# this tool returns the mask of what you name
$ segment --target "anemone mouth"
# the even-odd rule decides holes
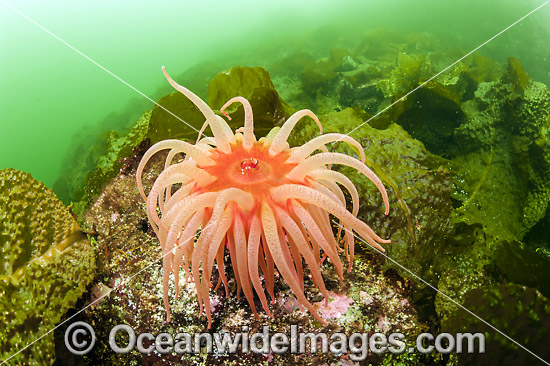
[[[245,175],[252,171],[256,171],[260,169],[259,163],[261,163],[255,158],[249,158],[242,160],[240,164],[241,168],[241,174]]]
[[[286,176],[298,164],[289,162],[290,153],[287,151],[283,151],[273,156],[270,155],[268,149],[261,143],[257,142],[249,149],[245,149],[242,144],[238,144],[232,145],[230,153],[224,153],[215,151],[211,155],[213,163],[202,168],[216,180],[205,189],[209,191],[220,191],[224,189],[235,187],[252,194],[256,197],[261,197],[269,194],[270,189],[279,185],[292,182]]]
[[[326,324],[304,294],[304,265],[308,266],[314,284],[329,301],[318,264],[328,259],[335,267],[339,277],[343,280],[343,267],[338,253],[343,251],[351,266],[354,254],[353,230],[375,248],[384,251],[380,243],[391,242],[379,237],[368,225],[357,218],[359,195],[353,183],[345,175],[330,169],[333,164],[347,165],[362,173],[375,184],[382,196],[387,214],[390,208],[387,193],[379,178],[364,164],[365,158],[361,145],[351,137],[337,133],[321,135],[300,146],[290,149],[286,140],[298,121],[308,115],[322,128],[318,119],[310,110],[301,110],[292,115],[283,125],[258,141],[253,132],[252,110],[248,101],[241,97],[232,98],[221,109],[222,114],[227,106],[235,102],[241,103],[245,111],[245,124],[235,135],[223,118],[217,115],[197,96],[171,79],[163,68],[164,73],[170,84],[193,102],[205,116],[206,120],[195,145],[180,140],[166,140],[153,145],[144,155],[138,167],[136,176],[139,192],[147,204],[147,215],[160,242],[163,253],[163,302],[170,322],[169,289],[170,276],[174,275],[176,299],[179,292],[180,268],[186,272],[185,279],[194,281],[201,314],[205,310],[210,329],[212,318],[209,297],[211,275],[216,263],[219,276],[218,287],[223,283],[227,297],[229,293],[224,266],[224,254],[228,249],[237,285],[237,299],[243,291],[254,314],[258,317],[254,302],[254,291],[259,298],[266,313],[271,315],[260,277],[260,269],[264,279],[264,286],[274,302],[274,274],[277,270],[296,296],[298,303],[306,308],[321,323]],[[160,174],[146,197],[141,182],[141,175],[145,165],[152,155],[163,149],[169,149],[164,171]],[[326,143],[342,141],[353,146],[359,153],[361,161],[345,154],[327,152]],[[340,221],[345,230],[342,241],[333,235],[330,214]],[[345,196],[340,186],[345,187],[352,197],[353,213],[347,210]],[[200,139],[200,135],[208,125],[212,130],[213,138]],[[173,163],[172,158],[179,153],[187,154],[183,162]],[[317,149],[323,152],[313,154]]]

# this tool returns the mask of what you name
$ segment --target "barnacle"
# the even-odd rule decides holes
[[[253,298],[255,290],[266,313],[271,316],[259,275],[261,269],[269,295],[274,300],[274,276],[275,267],[297,297],[297,302],[321,322],[326,324],[304,295],[304,260],[309,269],[313,281],[328,302],[328,295],[318,265],[327,258],[333,263],[340,279],[343,279],[343,266],[339,256],[341,231],[336,239],[331,225],[331,214],[345,227],[343,236],[344,250],[351,267],[354,255],[354,231],[374,247],[382,251],[380,244],[391,242],[381,238],[365,223],[356,218],[359,208],[359,194],[350,179],[341,173],[330,169],[331,164],[343,164],[352,167],[370,179],[377,187],[383,198],[386,215],[389,211],[387,193],[380,179],[364,164],[365,156],[361,145],[351,137],[338,133],[323,134],[300,146],[290,148],[286,140],[297,123],[306,116],[312,118],[323,132],[321,125],[315,114],[309,110],[301,110],[292,115],[280,128],[274,128],[267,136],[257,140],[254,134],[252,108],[244,97],[231,98],[221,109],[222,114],[230,104],[240,103],[244,109],[245,124],[234,133],[223,118],[219,116],[200,98],[170,78],[163,67],[163,72],[172,86],[192,101],[207,118],[195,145],[179,140],[166,140],[153,145],[144,155],[138,167],[136,176],[139,191],[147,205],[147,214],[153,228],[160,241],[163,253],[163,298],[169,322],[170,312],[168,295],[170,272],[174,275],[177,298],[179,290],[179,270],[182,266],[188,278],[194,280],[201,314],[204,308],[210,326],[212,321],[209,297],[210,281],[215,261],[219,274],[218,285],[223,282],[228,296],[228,289],[224,266],[224,252],[228,249],[237,284],[237,297],[242,290],[256,316]],[[142,176],[145,165],[154,154],[169,148],[164,171],[158,176],[147,197],[142,186]],[[328,152],[326,145],[338,141],[346,142],[355,148],[362,160],[340,153]],[[340,186],[348,190],[352,198],[352,212],[347,211],[345,195]],[[213,137],[200,138],[207,125],[212,131]],[[175,156],[180,153],[187,155],[182,162],[173,162]]]

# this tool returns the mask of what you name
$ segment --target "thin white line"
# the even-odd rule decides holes
[[[381,254],[386,258],[394,263],[404,270],[406,271],[443,296],[447,299],[455,304],[470,314],[475,317],[494,330],[512,342],[532,355],[544,363],[550,366],[550,363],[546,361],[524,346],[503,332],[468,309],[423,279],[387,255],[385,253],[374,247],[373,247],[360,237],[355,234],[352,230],[348,230],[341,225],[336,220],[332,220],[335,224],[339,226],[343,229],[351,233],[355,237],[361,241],[368,246],[371,247]]]
[[[550,0],[547,0],[536,8],[525,15],[472,50],[418,86],[413,89],[397,100],[362,123],[346,134],[349,135],[364,125],[407,97],[458,63],[508,30],[550,2]],[[468,309],[411,271],[378,249],[373,247],[377,251],[385,257],[424,283],[447,299],[455,304],[506,338],[544,363],[550,366],[550,363],[546,361],[536,354],[503,332]],[[364,243],[368,245],[368,243],[351,231],[354,236]],[[333,220],[333,222],[345,230],[349,231],[337,222]]]
[[[35,343],[39,341],[47,335],[73,318],[91,306],[95,304],[99,301],[106,296],[108,296],[111,292],[116,290],[127,284],[129,282],[136,276],[153,265],[166,256],[172,252],[168,251],[167,253],[156,259],[151,262],[143,268],[136,273],[132,275],[126,279],[118,285],[114,287],[107,292],[71,316],[63,321],[53,328],[45,333],[41,336],[22,348],[5,360],[0,363],[1,366],[21,352],[33,345]],[[204,231],[209,227],[213,225],[213,223],[206,226],[202,230]],[[195,238],[193,237],[188,239],[188,241]]]
[[[542,4],[519,19],[506,28],[499,32],[489,39],[475,48],[465,55],[460,58],[456,61],[445,68],[406,94],[365,121],[350,131],[345,135],[349,135],[364,125],[380,115],[387,110],[406,98],[413,93],[455,65],[459,62],[466,58],[470,55],[496,38],[500,35],[520,22],[550,2],[550,0],[547,0]]]
[[[170,111],[130,84],[94,60],[67,42],[46,28],[30,17],[23,13],[19,10],[9,3],[2,1],[3,4],[49,34],[71,49],[79,54],[106,72],[130,88],[150,101],[159,107],[197,132],[200,131]]]
[[[195,127],[189,124],[182,119],[171,112],[164,107],[153,100],[149,97],[121,78],[116,75],[106,68],[76,48],[46,28],[30,17],[20,11],[9,3],[2,1],[3,4],[43,30],[97,66],[138,93],[182,122],[197,132],[200,132]],[[33,345],[35,343],[39,341],[47,335],[73,318],[88,308],[96,303],[104,297],[109,295],[113,291],[126,284],[139,274],[150,267],[171,252],[167,252],[166,254],[151,262],[142,269],[125,280],[118,285],[111,289],[106,293],[71,316],[24,347],[19,350],[1,363],[0,365],[4,364],[21,352]],[[204,230],[212,224],[209,224],[202,230]]]
[[[40,24],[5,1],[2,1],[2,3],[64,44],[106,72],[132,89],[194,130],[198,132],[200,131],[180,118],[125,81],[85,54]],[[347,135],[352,133],[402,100],[453,66],[515,25],[550,2],[550,0],[547,0],[542,4],[468,53],[403,96],[352,130]],[[170,253],[170,251],[153,261],[142,269],[119,284],[85,307],[18,351],[0,364],[1,366],[24,350],[28,348],[56,329],[64,324],[115,290],[126,284],[136,276]],[[394,260],[375,248],[380,253],[406,271],[472,315],[541,361],[550,366],[550,364],[522,345],[451,298]],[[364,240],[356,235],[352,232],[353,235],[366,244]],[[336,222],[334,222],[345,230],[348,230]]]

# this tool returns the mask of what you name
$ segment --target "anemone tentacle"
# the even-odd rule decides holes
[[[380,180],[365,164],[364,150],[354,138],[336,132],[322,135],[299,147],[290,149],[287,139],[299,120],[308,115],[322,128],[318,118],[309,109],[295,112],[280,128],[274,128],[268,135],[257,140],[253,130],[254,125],[252,107],[244,97],[233,97],[219,109],[230,120],[225,110],[233,103],[241,103],[244,110],[244,125],[233,133],[226,121],[197,96],[171,79],[163,68],[166,77],[170,84],[197,106],[206,119],[194,145],[178,140],[166,140],[153,145],[144,155],[137,169],[136,178],[139,192],[147,204],[147,216],[160,242],[163,255],[162,299],[169,322],[171,318],[169,289],[170,275],[174,276],[176,299],[180,291],[180,268],[185,271],[185,280],[194,282],[200,314],[205,313],[210,328],[213,320],[210,299],[213,271],[217,269],[219,275],[215,290],[223,284],[227,298],[229,294],[223,255],[228,251],[237,286],[237,299],[242,290],[253,314],[259,316],[254,304],[254,293],[258,297],[266,314],[272,317],[262,281],[273,305],[275,301],[274,285],[276,269],[295,295],[300,309],[304,307],[320,322],[327,324],[305,296],[305,275],[309,276],[328,304],[328,295],[319,266],[328,257],[341,281],[344,277],[344,268],[339,252],[344,252],[351,270],[354,254],[353,230],[374,247],[383,251],[380,243],[391,242],[381,238],[365,223],[358,219],[359,195],[351,180],[341,173],[331,170],[331,164],[347,165],[366,175],[380,191],[388,214],[389,205],[386,191]],[[155,153],[169,148],[163,168],[146,197],[142,184],[144,167]],[[348,143],[355,149],[360,158],[328,151],[327,144],[337,141]],[[329,215],[334,216],[345,227],[342,250],[340,242],[341,229],[335,239]],[[350,193],[353,211],[347,211],[345,189]],[[200,138],[208,125],[214,136]],[[180,153],[185,155],[183,160],[174,158]]]
[[[358,141],[347,135],[338,133],[329,133],[316,137],[293,151],[289,159],[290,161],[299,162],[303,160],[316,150],[325,147],[327,143],[342,141],[347,143],[356,148],[360,156],[362,164],[365,162],[365,156],[364,151],[361,145]]]
[[[171,195],[171,189],[167,188],[163,190],[159,196],[159,206],[161,213],[162,214],[164,210],[164,202],[169,200],[169,199]],[[172,149],[168,152],[166,159],[165,160],[164,169],[166,169],[171,165],[174,158],[179,152],[179,151]],[[192,158],[188,155],[186,155],[185,160],[188,161]],[[197,145],[197,144],[195,146],[199,147]]]
[[[214,208],[214,212],[212,216],[212,220],[218,220],[218,216],[222,211],[222,207],[224,208],[230,201],[234,201],[236,204],[242,204],[238,206],[245,208],[243,209],[247,211],[251,209],[254,203],[254,198],[248,193],[241,190],[237,188],[230,188],[223,191],[220,195],[217,200]],[[217,249],[216,243],[212,243],[214,244],[209,248],[208,253],[207,268],[212,268],[214,260]]]
[[[234,243],[235,243],[236,260],[242,289],[250,305],[253,312],[258,319],[259,317],[255,308],[253,298],[252,285],[248,273],[249,273],[247,257],[247,241],[244,224],[242,220],[242,216],[239,212],[235,217]]]
[[[330,198],[334,201],[341,204],[344,208],[346,205],[346,201],[342,191],[337,188],[336,187],[337,191],[339,190],[340,195],[336,193],[328,187],[328,186],[316,181],[312,181],[308,183],[314,188],[314,189]],[[328,182],[329,184],[330,186],[330,182]]]
[[[142,174],[146,164],[153,155],[162,150],[167,149],[178,150],[176,151],[182,152],[190,156],[201,165],[211,165],[213,162],[206,153],[195,146],[186,142],[178,140],[164,140],[153,145],[144,155],[138,165],[136,176],[138,189],[143,199],[146,200],[146,196],[143,189],[142,182]]]
[[[276,207],[277,214],[286,232],[289,234],[307,263],[311,273],[313,282],[318,286],[322,294],[328,302],[328,293],[325,286],[315,257],[305,238],[299,228],[297,223],[293,220],[287,212],[279,207]]]
[[[177,244],[172,264],[172,268],[174,272],[175,282],[175,298],[177,298],[179,291],[179,272],[180,262],[186,270],[186,274],[189,267],[185,261],[185,258],[190,258],[194,244],[193,240],[199,228],[204,216],[204,209],[201,209],[193,214],[193,216],[185,227],[181,234],[180,239]]]
[[[172,79],[166,71],[164,65],[162,68],[164,75],[172,87],[187,97],[191,102],[196,105],[205,117],[207,122],[211,128],[214,136],[218,144],[218,148],[222,151],[226,152],[230,150],[229,144],[233,136],[231,129],[223,119],[219,118],[207,104],[195,94],[188,89],[180,85]]]
[[[346,188],[350,194],[352,199],[352,213],[356,217],[359,209],[359,195],[357,190],[355,186],[351,180],[347,177],[341,173],[336,171],[324,169],[318,169],[312,171],[307,174],[314,179],[322,182],[327,181],[335,182],[340,184]]]
[[[229,106],[235,102],[239,102],[243,105],[245,118],[244,125],[243,142],[243,146],[247,151],[251,148],[253,144],[256,140],[253,130],[253,117],[252,108],[248,100],[242,97],[238,96],[231,99],[222,106],[220,110],[223,113],[229,118],[229,116],[225,113],[225,109]]]
[[[384,250],[375,240],[381,243],[389,243],[390,241],[380,238],[367,224],[356,218],[348,211],[339,204],[315,190],[306,186],[295,184],[288,184],[277,187],[272,190],[272,196],[275,201],[283,201],[287,199],[294,198],[310,203],[338,217],[343,221],[351,224],[354,230],[360,233],[367,233],[367,238],[365,238],[369,244],[383,252]]]
[[[192,180],[186,184],[181,186],[175,193],[169,196],[165,196],[163,204],[163,209],[161,209],[161,214],[163,215],[176,203],[191,195],[192,192],[196,191],[197,187],[198,187],[197,183]],[[171,187],[167,187],[168,191]],[[159,196],[162,200],[163,197]]]
[[[375,184],[382,196],[386,209],[384,214],[389,214],[389,202],[387,194],[383,184],[373,171],[356,159],[345,154],[328,152],[329,153],[320,153],[308,158],[299,164],[288,174],[288,178],[294,180],[302,180],[305,175],[309,172],[319,167],[329,164],[340,164],[349,166],[355,168],[366,176]]]
[[[326,188],[334,195],[337,197],[340,202],[342,202],[343,206],[346,206],[346,199],[345,195],[343,191],[337,183],[329,179],[323,179],[323,177],[320,178],[322,179],[318,179],[314,180],[317,184]],[[309,176],[313,178],[311,175]]]
[[[313,316],[324,325],[328,324],[318,313],[312,305],[306,298],[295,278],[291,270],[288,266],[282,249],[280,244],[276,221],[272,209],[265,203],[263,203],[261,209],[261,218],[264,234],[265,232],[266,241],[273,258],[273,260],[278,270],[283,278],[297,297],[300,304],[304,305]]]
[[[160,194],[166,187],[171,187],[172,184],[179,183],[187,182],[190,174],[182,174],[179,173],[171,175],[166,175],[163,177],[159,177],[153,186],[149,195],[146,200],[148,208],[147,212],[149,213],[149,219],[152,220],[157,227],[153,226],[156,232],[158,227],[161,221],[157,214],[156,209],[157,202]],[[204,181],[207,182],[208,177],[204,176],[204,172],[201,171],[201,175],[203,175]],[[180,167],[176,167],[178,172],[181,171]],[[189,169],[190,172],[196,172],[195,170]],[[199,182],[195,182],[195,184]]]
[[[331,260],[336,270],[339,277],[343,279],[342,263],[335,248],[334,243],[328,243],[323,233],[318,224],[308,211],[299,203],[295,200],[293,200],[292,207],[297,216],[306,228],[308,232],[319,246],[328,256]]]
[[[222,245],[218,251],[218,253],[216,257],[216,262],[218,267],[218,271],[220,276],[221,281],[223,284],[225,288],[225,292],[226,298],[229,298],[229,290],[228,283],[227,279],[225,275],[224,254],[224,248]]]
[[[292,130],[300,119],[306,116],[311,117],[317,124],[320,130],[321,135],[323,132],[322,126],[317,116],[310,110],[305,109],[296,112],[285,122],[276,135],[273,140],[269,149],[269,153],[272,155],[275,155],[279,153],[283,150],[289,136]]]
[[[263,263],[259,259],[261,231],[260,221],[257,215],[254,215],[251,222],[248,239],[247,258],[249,266],[248,266],[251,282],[261,302],[263,308],[270,317],[273,317],[269,309],[266,297],[262,288],[258,270],[259,263]],[[266,273],[266,269],[264,265],[263,270],[265,276]]]

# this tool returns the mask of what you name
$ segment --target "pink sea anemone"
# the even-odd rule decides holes
[[[212,320],[209,296],[211,275],[216,261],[219,277],[218,286],[223,283],[228,296],[228,289],[224,266],[224,252],[228,249],[237,285],[237,297],[243,291],[254,314],[258,317],[253,300],[255,290],[266,313],[271,315],[260,277],[260,268],[269,294],[274,302],[274,278],[275,268],[293,291],[300,306],[304,306],[319,321],[326,324],[304,294],[304,280],[303,261],[307,264],[314,284],[328,301],[328,294],[318,266],[326,257],[334,265],[339,277],[343,280],[343,267],[338,252],[343,250],[351,266],[354,258],[354,243],[353,230],[374,247],[384,250],[379,244],[391,242],[381,238],[365,223],[356,218],[359,207],[359,195],[351,180],[341,173],[330,169],[331,164],[343,164],[352,167],[370,179],[382,194],[387,214],[389,210],[387,193],[381,181],[364,163],[364,151],[357,141],[345,134],[333,133],[321,135],[301,146],[290,148],[286,139],[300,119],[309,116],[322,128],[318,118],[310,110],[301,110],[292,115],[280,128],[274,128],[268,135],[257,140],[254,134],[252,108],[244,97],[231,98],[220,110],[227,116],[224,109],[236,102],[242,104],[245,114],[244,126],[233,132],[223,118],[217,115],[203,100],[173,80],[163,68],[164,75],[173,87],[192,101],[207,118],[201,132],[209,125],[214,137],[198,138],[195,145],[179,140],[166,140],[153,145],[144,155],[137,169],[137,182],[140,193],[147,204],[147,214],[153,228],[160,241],[163,254],[163,298],[169,322],[170,314],[168,293],[170,272],[174,274],[176,297],[179,291],[179,268],[183,267],[187,277],[194,280],[201,314],[205,309],[209,328]],[[164,171],[159,175],[147,197],[142,186],[142,173],[147,162],[154,154],[163,149],[169,149]],[[361,160],[341,153],[328,152],[325,144],[343,140],[358,151]],[[340,230],[335,239],[329,214],[339,221],[345,229],[343,237],[344,249],[339,248]],[[352,212],[347,211],[345,197],[340,185],[348,190],[352,200]],[[179,152],[187,155],[183,161],[174,163],[173,159]]]

